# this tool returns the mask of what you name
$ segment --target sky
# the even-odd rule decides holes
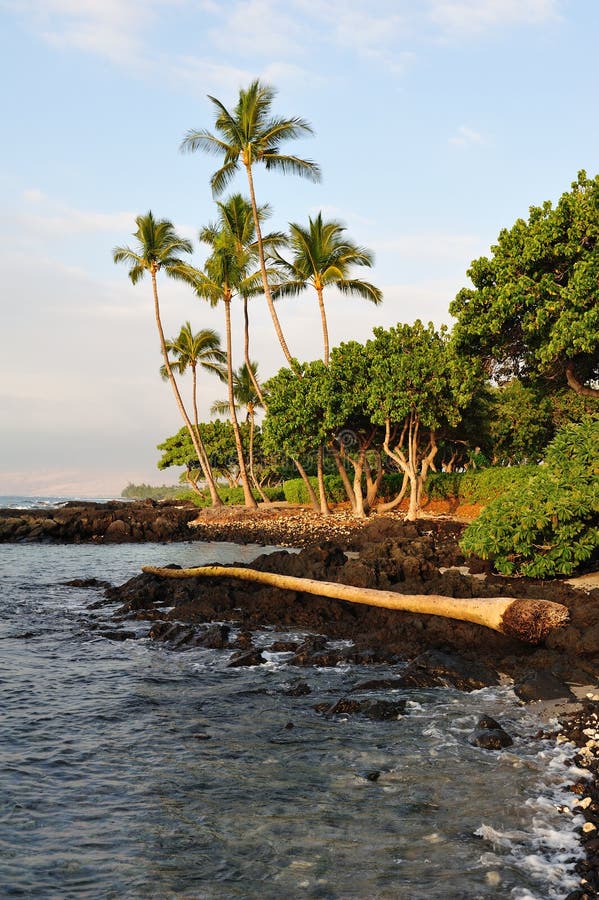
[[[179,470],[157,471],[158,444],[182,426],[170,389],[159,377],[160,352],[148,279],[132,287],[125,267],[112,263],[113,247],[132,243],[136,216],[149,211],[174,223],[178,232],[194,241],[194,263],[204,262],[196,232],[216,216],[208,179],[220,164],[216,157],[179,152],[187,130],[214,127],[210,94],[232,108],[241,89],[257,78],[277,88],[273,114],[305,117],[315,134],[282,148],[321,165],[322,183],[256,170],[257,201],[273,206],[269,227],[282,230],[319,213],[343,221],[350,239],[376,253],[374,269],[356,272],[382,288],[385,302],[379,307],[332,292],[326,297],[332,344],[370,338],[373,327],[420,320],[452,326],[447,306],[467,280],[469,262],[489,251],[500,230],[546,200],[556,201],[583,168],[592,177],[599,171],[598,65],[599,2],[585,0],[0,0],[2,135],[0,143],[0,260],[2,276],[0,307],[0,494],[117,497],[127,483],[176,483]],[[162,278],[159,285],[165,333],[173,338],[187,319],[195,330],[214,327],[224,337],[224,313],[196,298],[185,286]],[[316,295],[306,292],[277,306],[291,354],[308,361],[322,354]],[[262,297],[251,301],[251,354],[264,380],[285,364]],[[200,384],[200,416],[208,420],[211,402],[223,398],[223,384],[208,376]],[[239,309],[234,310],[234,367],[243,363]],[[240,173],[230,190],[247,191]]]

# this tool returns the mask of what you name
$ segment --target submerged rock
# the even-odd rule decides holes
[[[475,730],[467,740],[471,745],[491,750],[498,750],[513,745],[513,739],[496,720],[489,716],[485,716],[480,719]]]
[[[322,703],[315,706],[316,711],[324,713],[328,717],[345,714],[360,714],[370,719],[380,721],[397,719],[405,713],[406,700],[391,701],[385,700],[359,700],[347,698],[343,698],[332,704]]]
[[[265,664],[266,660],[262,653],[259,649],[253,648],[249,650],[234,654],[228,663],[227,667],[250,667]]]
[[[425,688],[439,686],[453,686],[461,690],[468,692],[499,683],[499,677],[497,672],[481,662],[475,662],[461,658],[457,655],[444,653],[438,650],[430,650],[418,656],[399,679],[399,684],[404,687]]]

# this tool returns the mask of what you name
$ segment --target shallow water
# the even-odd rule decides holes
[[[374,668],[292,669],[281,654],[270,654],[268,665],[249,669],[225,669],[229,652],[201,650],[173,653],[142,640],[117,643],[98,636],[93,627],[108,620],[108,610],[89,611],[101,592],[67,587],[61,581],[95,576],[117,584],[138,573],[143,564],[250,561],[262,548],[193,543],[168,545],[1,545],[0,685],[2,689],[0,857],[1,895],[46,898],[382,898],[563,898],[577,883],[572,866],[580,851],[572,829],[573,817],[556,809],[575,800],[562,787],[575,775],[563,765],[568,749],[526,740],[539,726],[507,687],[466,694],[451,690],[406,691],[407,715],[393,722],[372,722],[355,716],[327,719],[313,710],[314,703],[336,699],[357,682],[377,676]],[[515,738],[514,746],[498,754],[471,747],[466,740],[481,714],[496,716]],[[307,681],[313,693],[296,698],[282,692],[299,679]],[[265,645],[282,635],[266,630],[260,639]]]

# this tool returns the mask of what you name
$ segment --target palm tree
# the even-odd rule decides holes
[[[298,117],[286,119],[271,115],[271,106],[277,91],[255,79],[247,89],[240,91],[237,104],[231,113],[216,97],[208,96],[216,109],[215,127],[217,136],[206,130],[190,130],[182,141],[181,149],[187,151],[199,150],[223,156],[223,165],[212,175],[211,184],[214,196],[220,195],[238,170],[241,162],[246,171],[258,250],[263,290],[278,339],[288,364],[293,365],[292,358],[286,343],[274,305],[269,283],[259,216],[255,195],[252,168],[255,163],[263,163],[267,170],[279,170],[284,174],[293,173],[316,181],[320,180],[320,171],[315,162],[280,153],[280,145],[284,142],[312,133],[312,128],[306,121]]]
[[[259,248],[257,240],[252,205],[242,194],[237,193],[230,196],[225,203],[217,203],[221,224],[208,226],[203,232],[209,243],[216,239],[216,233],[224,227],[235,244],[240,254],[248,253],[248,263],[259,263]],[[249,326],[248,299],[260,292],[258,286],[260,279],[255,277],[239,290],[243,300],[244,328],[244,358],[249,376],[261,405],[265,405],[263,394],[250,360],[249,349]],[[282,232],[270,232],[262,237],[262,247],[270,260],[280,247],[287,244],[287,235]],[[271,208],[267,203],[258,207],[257,212],[260,225],[271,215]],[[267,267],[266,271],[269,284],[272,279],[280,280],[280,272],[278,268]]]
[[[257,391],[255,386],[258,382],[257,375],[258,366],[256,362],[250,361],[249,367],[246,362],[240,366],[238,370],[233,372],[233,393],[237,411],[245,408],[246,414],[246,420],[249,424],[250,428],[248,461],[251,478],[256,489],[265,503],[270,502],[261,487],[255,473],[254,464],[254,450],[255,414],[256,410],[264,406],[261,391]],[[211,407],[211,413],[221,415],[227,412],[229,407],[229,401],[215,401]]]
[[[206,477],[205,465],[206,459],[194,428],[186,410],[177,385],[171,365],[161,319],[157,283],[157,273],[162,269],[169,277],[189,281],[189,266],[181,257],[182,253],[188,254],[192,252],[191,242],[177,235],[171,222],[165,219],[156,220],[150,210],[147,214],[136,216],[137,231],[133,235],[137,241],[137,249],[132,249],[127,246],[113,248],[113,259],[115,263],[125,263],[129,265],[129,277],[132,283],[136,284],[149,272],[151,279],[154,303],[154,313],[166,372],[174,394],[177,405],[188,430],[199,461]],[[217,494],[211,498],[213,505],[221,505],[221,501]]]
[[[372,266],[374,259],[372,252],[365,248],[360,247],[343,235],[347,228],[336,220],[324,221],[320,212],[315,219],[309,218],[308,228],[290,222],[289,248],[294,255],[290,263],[277,254],[277,258],[286,277],[272,292],[276,295],[296,295],[311,285],[317,294],[322,326],[325,365],[329,363],[329,335],[323,293],[325,287],[333,285],[344,294],[360,296],[378,305],[382,300],[382,292],[369,282],[350,277],[350,271],[353,266]]]
[[[231,302],[235,295],[247,297],[260,292],[261,275],[252,267],[256,260],[256,250],[253,244],[246,244],[252,221],[249,204],[239,195],[235,195],[224,203],[218,203],[219,221],[215,224],[210,224],[201,230],[199,235],[200,241],[208,245],[212,251],[204,266],[204,271],[195,271],[194,286],[199,296],[207,300],[214,306],[222,301],[225,311],[228,399],[230,419],[234,432],[240,473],[246,506],[255,507],[256,503],[249,484],[235,405],[232,354],[231,315]]]
[[[211,497],[218,496],[217,490],[207,453],[200,434],[197,401],[197,368],[216,374],[222,380],[226,379],[222,367],[227,358],[220,346],[220,337],[213,329],[204,329],[194,334],[188,320],[182,327],[177,338],[165,341],[172,371],[182,375],[190,368],[192,373],[192,401],[194,417],[194,427],[202,453],[202,467]],[[165,364],[160,369],[161,376],[167,380],[169,376]],[[175,360],[170,359],[174,356]]]

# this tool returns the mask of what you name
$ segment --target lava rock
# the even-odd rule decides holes
[[[526,702],[559,699],[575,699],[575,696],[567,684],[549,672],[533,671],[526,674],[520,682],[514,686],[514,691],[519,698]]]
[[[360,714],[370,719],[379,721],[390,720],[395,720],[405,713],[406,701],[368,700],[363,701],[347,698],[343,698],[332,704],[319,704],[314,708],[328,717],[345,714]]]
[[[248,667],[260,665],[266,663],[266,660],[262,653],[259,649],[253,648],[252,649],[238,653],[233,655],[226,667]]]
[[[481,718],[477,724],[476,730],[469,736],[468,741],[471,745],[490,750],[498,750],[513,745],[513,738],[508,734],[498,722],[491,717],[486,716]]]
[[[421,688],[440,686],[453,686],[463,691],[468,692],[499,683],[499,677],[496,671],[487,666],[483,663],[470,661],[453,654],[447,654],[437,650],[430,650],[418,656],[408,667],[399,680],[401,686]]]

